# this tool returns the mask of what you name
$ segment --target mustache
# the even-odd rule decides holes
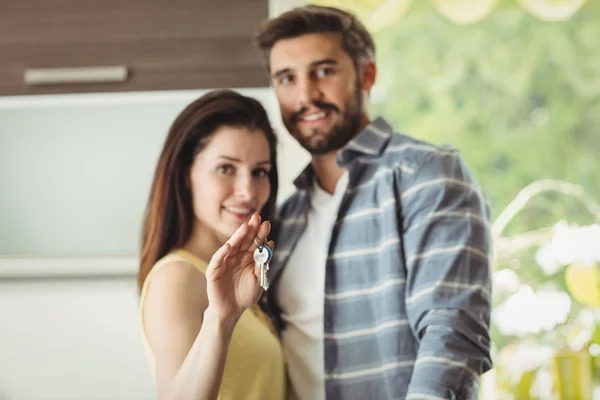
[[[324,111],[334,111],[339,113],[339,111],[338,107],[333,104],[320,101],[314,101],[313,100],[312,105]],[[305,113],[310,109],[307,107],[302,107],[301,109],[293,113],[290,118],[291,122],[297,122],[298,119]]]

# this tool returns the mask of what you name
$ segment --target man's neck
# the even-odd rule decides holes
[[[330,194],[334,193],[338,181],[346,170],[338,166],[336,159],[337,150],[329,153],[321,155],[316,155],[312,157],[312,164],[315,174],[315,176],[321,188]],[[359,129],[356,133],[357,134],[365,128],[370,122],[369,116],[365,114],[362,117]]]
[[[339,167],[336,161],[336,151],[321,155],[313,156],[312,160],[312,164],[318,184],[324,190],[330,194],[334,193],[338,181],[345,171],[343,168]]]

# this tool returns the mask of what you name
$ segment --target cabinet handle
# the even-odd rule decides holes
[[[105,67],[84,67],[62,68],[34,68],[26,69],[24,73],[24,80],[27,85],[41,85],[64,84],[99,83],[113,83],[126,81],[128,76],[128,70],[126,66],[109,66]]]

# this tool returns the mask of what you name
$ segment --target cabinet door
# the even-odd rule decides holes
[[[253,34],[259,23],[268,17],[268,0],[105,0],[101,1],[81,0],[32,0],[0,2],[0,95],[151,90],[258,87],[268,85],[268,77],[252,41]],[[24,77],[27,69],[82,68],[89,67],[126,67],[127,76],[124,81],[97,83],[26,84]]]

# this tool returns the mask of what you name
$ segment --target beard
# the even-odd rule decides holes
[[[363,112],[362,93],[360,89],[360,82],[357,82],[354,96],[346,101],[343,114],[338,107],[333,104],[320,101],[313,101],[312,105],[321,110],[330,113],[335,113],[342,116],[341,121],[336,122],[329,130],[317,128],[313,128],[308,132],[302,132],[299,128],[299,118],[309,109],[305,107],[297,111],[284,121],[284,125],[290,133],[297,141],[300,145],[313,155],[320,155],[339,150],[347,144],[358,132]]]

